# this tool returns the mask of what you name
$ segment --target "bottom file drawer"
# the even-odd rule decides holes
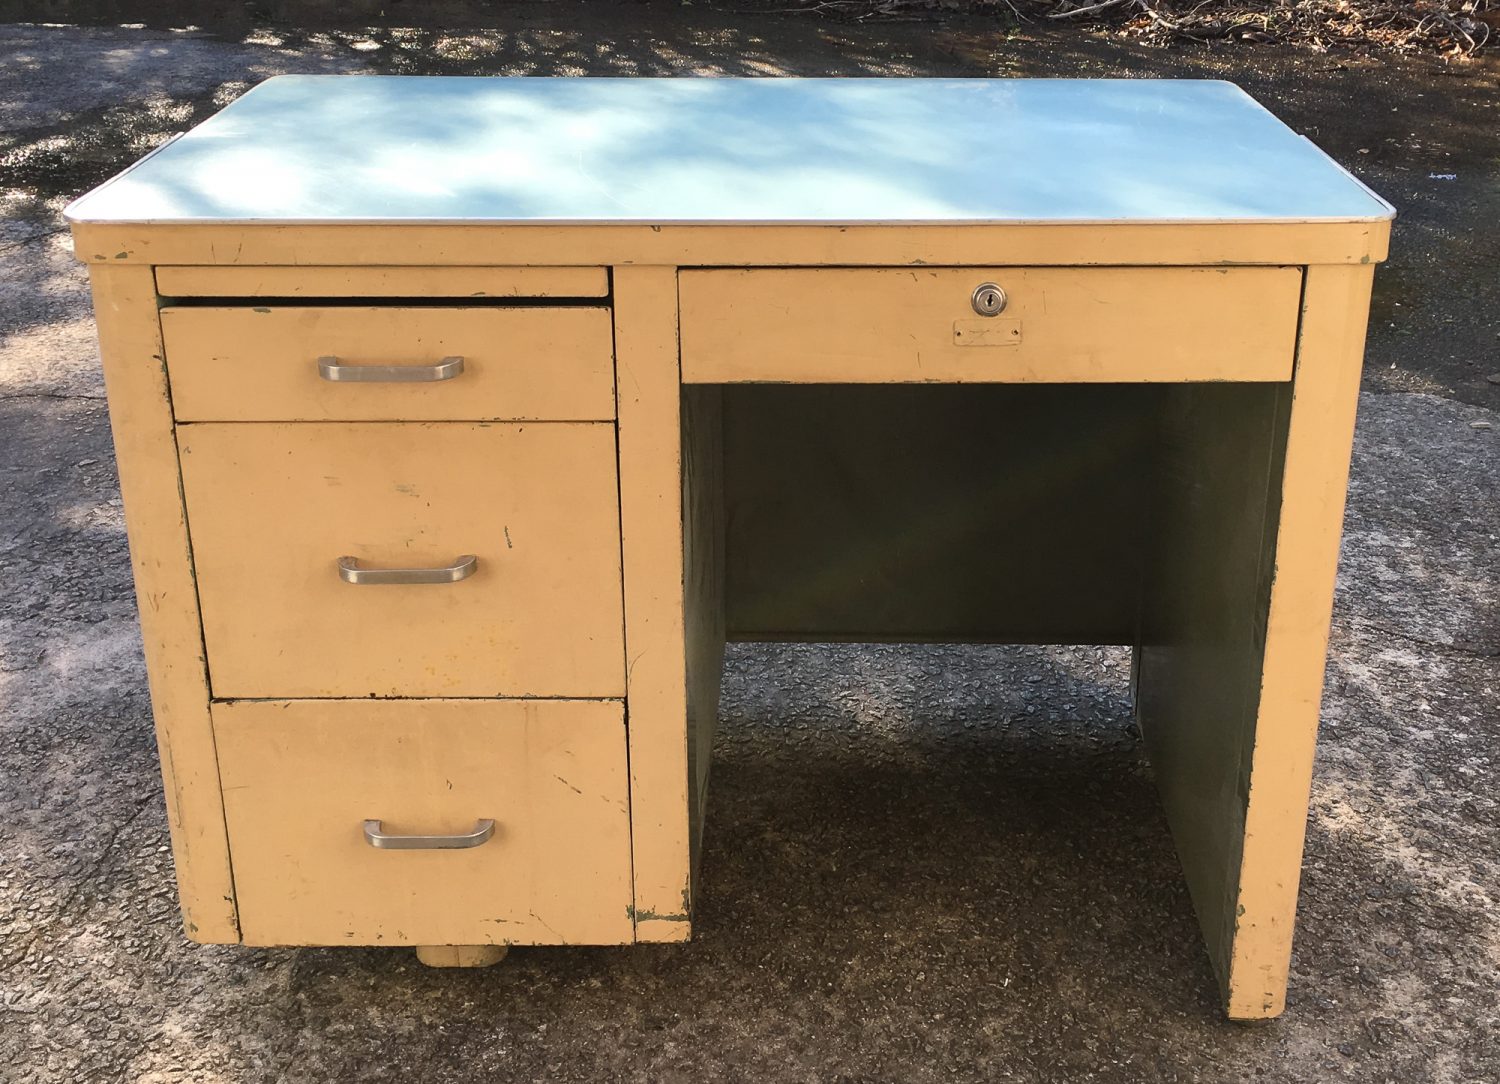
[[[251,945],[615,944],[633,940],[628,784],[623,708],[619,701],[503,700],[288,700],[215,703],[213,717],[242,937]],[[388,836],[472,836],[489,819],[495,824],[488,838],[446,847]]]

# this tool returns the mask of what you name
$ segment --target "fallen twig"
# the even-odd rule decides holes
[[[1313,48],[1376,46],[1402,52],[1425,50],[1472,57],[1486,48],[1500,23],[1491,12],[1497,0],[970,0],[961,6],[974,10],[1006,8],[1019,23],[1032,17],[1075,25],[1094,24],[1125,35],[1160,41],[1184,38],[1199,41],[1238,37],[1243,40],[1279,42]],[[749,9],[763,13],[808,14],[853,20],[919,18],[938,10],[953,10],[950,0],[810,0],[797,6]]]
[[[1054,19],[1065,19],[1097,13],[1122,4],[1134,3],[1138,0],[1104,0],[1104,2],[1085,7],[1064,11],[1060,11],[1047,13],[1047,18]]]

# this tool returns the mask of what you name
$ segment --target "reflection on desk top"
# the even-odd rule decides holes
[[[425,222],[646,224],[917,224],[1107,222],[1154,223],[1365,221],[1391,218],[1393,208],[1231,83],[1187,80],[661,79],[287,76],[265,82],[204,123],[72,205],[68,217],[79,222],[269,222],[282,223]]]

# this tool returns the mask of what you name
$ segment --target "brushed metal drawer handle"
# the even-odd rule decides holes
[[[407,849],[411,850],[464,849],[480,846],[492,838],[497,823],[492,819],[478,819],[472,832],[452,835],[393,835],[384,833],[381,820],[367,819],[362,823],[366,842],[372,847],[378,849]]]
[[[397,383],[446,381],[461,375],[464,370],[464,358],[460,356],[448,356],[436,365],[376,365],[366,364],[354,365],[342,364],[338,356],[323,356],[318,359],[319,375],[325,380],[335,382],[390,382]]]
[[[473,555],[464,555],[457,558],[452,565],[435,568],[407,568],[377,569],[361,567],[358,559],[351,556],[340,556],[337,562],[340,577],[344,582],[357,585],[388,584],[434,584],[455,582],[468,578],[477,570],[477,557]]]

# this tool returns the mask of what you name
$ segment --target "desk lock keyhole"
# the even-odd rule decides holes
[[[980,316],[992,317],[1000,314],[1006,307],[1008,298],[1003,288],[991,281],[979,285],[974,289],[971,299],[973,309]]]

